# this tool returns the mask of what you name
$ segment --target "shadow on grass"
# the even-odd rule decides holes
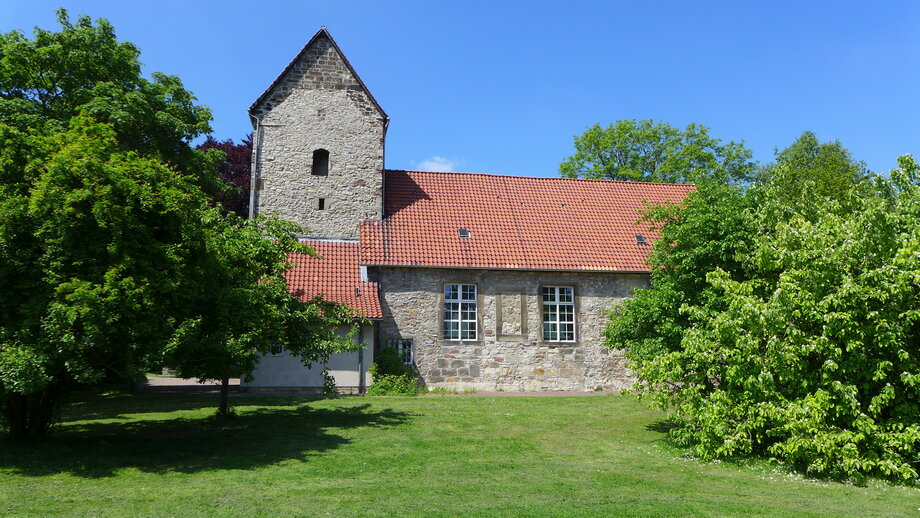
[[[292,408],[288,398],[286,408],[261,408],[243,411],[233,418],[219,420],[212,417],[139,420],[111,423],[86,422],[59,427],[46,441],[31,443],[0,442],[0,469],[27,476],[39,476],[58,473],[67,473],[82,477],[97,478],[113,476],[118,470],[130,468],[153,473],[175,472],[190,473],[213,470],[250,469],[292,459],[306,460],[311,456],[348,444],[350,440],[335,431],[363,427],[393,426],[404,422],[410,417],[407,413],[388,410],[371,410],[369,404],[342,408],[312,408],[307,404]]]
[[[675,427],[674,423],[666,419],[663,419],[650,424],[646,426],[646,430],[654,432],[667,434]]]
[[[129,414],[162,413],[191,410],[210,409],[217,410],[219,395],[202,393],[135,392],[119,389],[103,389],[79,391],[66,396],[60,417],[65,421],[99,420],[104,419],[127,419]],[[246,395],[230,394],[231,406],[290,406],[320,399],[320,397],[254,397]]]

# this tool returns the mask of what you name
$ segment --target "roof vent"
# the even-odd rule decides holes
[[[458,230],[458,233],[459,237],[464,238],[470,238],[470,232],[467,228],[462,228]]]
[[[638,244],[648,244],[646,240],[645,236],[641,235],[635,235],[635,239]]]

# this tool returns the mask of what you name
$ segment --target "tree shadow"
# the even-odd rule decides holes
[[[64,401],[61,416],[64,421],[100,420],[105,419],[129,419],[128,414],[134,415],[148,413],[163,413],[212,408],[216,410],[219,400],[218,392],[167,392],[153,391],[131,392],[123,390],[83,390],[68,395]],[[251,396],[247,394],[231,393],[231,405],[262,406],[290,406],[322,399],[320,396],[288,397],[266,396]]]
[[[666,419],[663,419],[650,424],[645,427],[646,430],[654,432],[667,434],[675,427],[674,423]]]
[[[339,408],[313,408],[307,403],[291,409],[291,399],[286,399],[287,408],[263,408],[242,411],[238,416],[227,419],[205,418],[179,418],[139,420],[127,422],[79,422],[59,428],[45,442],[17,443],[6,440],[0,441],[0,470],[27,476],[39,476],[61,473],[90,478],[111,477],[124,467],[155,473],[175,472],[190,473],[213,470],[250,469],[291,459],[307,460],[312,456],[348,444],[351,440],[335,432],[362,427],[385,427],[398,425],[410,419],[410,414],[387,409],[372,410],[368,404]]]

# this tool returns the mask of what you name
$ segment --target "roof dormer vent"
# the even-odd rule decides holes
[[[464,238],[470,238],[470,232],[468,229],[464,228],[459,228],[458,233],[459,237]]]
[[[644,235],[635,235],[635,239],[637,243],[638,244],[643,245],[648,244]]]

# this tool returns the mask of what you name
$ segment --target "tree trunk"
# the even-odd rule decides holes
[[[230,415],[229,400],[229,373],[222,378],[221,383],[219,402],[219,407],[217,413],[218,417],[227,417]]]
[[[3,396],[2,407],[3,417],[9,433],[14,439],[33,439],[45,436],[55,420],[61,391],[56,386],[52,386],[28,395],[13,393]]]

